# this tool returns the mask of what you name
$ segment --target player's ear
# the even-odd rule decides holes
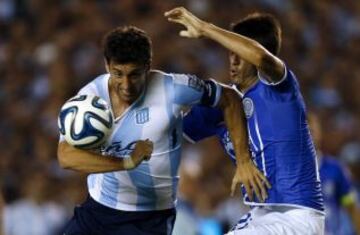
[[[110,72],[109,64],[106,58],[104,58],[104,62],[107,73],[111,73]]]

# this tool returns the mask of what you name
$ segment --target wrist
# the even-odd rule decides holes
[[[242,155],[241,159],[237,159],[237,163],[240,164],[244,164],[252,162],[251,157],[250,159],[250,154],[245,154],[243,155]]]
[[[135,166],[134,160],[133,162],[131,155],[130,157],[123,158],[123,163],[124,169],[129,170],[134,168]]]
[[[201,21],[200,26],[201,26],[200,28],[200,32],[201,36],[205,37],[209,37],[210,36],[210,32],[213,25],[214,24],[208,23],[210,22]]]

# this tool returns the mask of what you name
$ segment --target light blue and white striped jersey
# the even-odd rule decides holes
[[[117,157],[128,155],[132,152],[136,141],[150,139],[154,144],[154,149],[151,159],[143,162],[134,170],[104,173],[90,174],[87,179],[89,192],[92,198],[103,205],[116,209],[128,211],[138,211],[161,210],[175,207],[178,178],[178,169],[180,161],[182,136],[182,113],[184,108],[197,104],[203,104],[214,106],[218,103],[221,93],[221,88],[215,81],[204,81],[192,75],[176,74],[167,74],[160,71],[152,71],[148,77],[146,87],[140,97],[119,117],[115,117],[114,129],[103,150],[104,155],[109,155]],[[79,94],[89,94],[99,96],[110,104],[108,85],[110,74],[105,74],[98,77],[80,90]]]

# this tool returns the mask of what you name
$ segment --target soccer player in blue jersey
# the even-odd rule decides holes
[[[202,80],[192,75],[166,73],[155,70],[150,70],[152,53],[150,39],[143,31],[134,27],[120,27],[108,33],[104,39],[104,54],[107,73],[99,76],[80,90],[78,94],[89,94],[99,96],[110,104],[115,117],[114,130],[100,153],[78,149],[67,144],[61,135],[58,147],[58,159],[62,167],[78,171],[89,173],[87,180],[89,197],[81,206],[75,208],[75,213],[65,230],[65,235],[94,234],[105,235],[118,234],[141,235],[149,234],[158,235],[171,233],[175,217],[175,207],[182,136],[182,111],[194,105],[217,106],[224,112],[225,120],[233,136],[243,137],[235,140],[236,154],[242,158],[250,158],[246,140],[246,125],[242,117],[242,105],[236,92],[232,89],[220,86],[217,82],[210,80]],[[254,164],[245,164],[241,166],[247,174],[241,181],[248,184],[257,192],[265,192],[264,186],[257,182],[267,181]],[[243,128],[233,128],[240,125]]]
[[[357,206],[355,190],[350,179],[349,172],[337,159],[327,155],[324,155],[321,150],[322,130],[321,124],[318,116],[314,113],[309,113],[308,118],[311,131],[317,151],[317,153],[319,164],[320,177],[322,184],[322,189],[324,197],[324,202],[326,215],[325,220],[325,235],[332,235],[343,234],[345,235],[360,234],[360,214]],[[348,217],[345,216],[344,211],[346,211],[350,217],[354,228],[357,232],[353,232],[350,223],[346,223]]]
[[[243,104],[247,122],[249,137],[249,143],[253,159],[257,166],[269,180],[272,186],[268,193],[268,198],[263,202],[256,197],[254,201],[249,200],[251,195],[244,193],[244,203],[253,207],[228,234],[267,235],[296,234],[313,234],[319,235],[324,233],[324,205],[316,159],[316,153],[309,130],[307,122],[305,105],[300,90],[298,82],[294,74],[277,55],[280,49],[281,39],[281,30],[278,22],[272,15],[255,13],[246,17],[232,26],[232,33],[199,19],[185,9],[180,7],[165,13],[169,21],[184,25],[187,29],[180,32],[180,36],[192,38],[204,37],[215,41],[231,51],[230,59],[231,67],[231,79],[234,85],[243,96]],[[221,139],[227,153],[235,159],[234,154],[227,131],[221,123],[223,116],[217,111],[196,106],[190,113],[189,120],[185,121],[185,133],[191,138],[198,140],[208,135],[217,134]],[[241,169],[237,169],[233,181],[233,191],[238,181],[238,177],[241,173]],[[190,130],[194,127],[198,132]],[[200,126],[199,121],[205,124]]]

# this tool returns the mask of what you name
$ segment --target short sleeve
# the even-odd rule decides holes
[[[285,69],[283,77],[278,81],[276,82],[270,82],[266,77],[266,75],[262,74],[259,70],[258,72],[258,76],[260,81],[264,84],[270,86],[276,86],[281,84],[285,82],[292,74],[288,69],[286,65],[285,64],[284,69]]]
[[[223,121],[223,114],[221,110],[217,108],[212,108],[196,105],[190,111],[184,118],[183,123],[183,129],[184,137],[191,142],[197,142],[201,140],[211,136],[216,135],[216,129],[219,124]]]
[[[180,105],[192,106],[197,104],[201,104],[206,106],[215,107],[218,103],[220,99],[222,90],[221,86],[216,81],[212,80],[202,80],[194,75],[176,74],[172,74],[173,81],[174,103]]]

